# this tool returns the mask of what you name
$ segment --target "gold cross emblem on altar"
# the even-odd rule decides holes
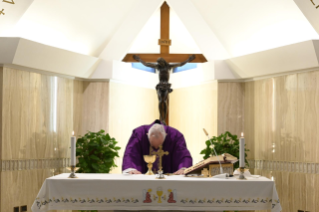
[[[165,152],[162,148],[162,146],[159,146],[159,150],[156,152],[154,151],[152,152],[153,154],[158,156],[159,158],[159,167],[158,165],[159,171],[162,171],[162,158],[164,155],[168,155],[170,153],[167,151]]]

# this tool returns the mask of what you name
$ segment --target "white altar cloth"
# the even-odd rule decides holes
[[[68,179],[69,174],[65,173],[52,177],[46,179],[41,188],[36,199],[31,208],[33,212],[41,212],[51,210],[179,210],[202,211],[225,210],[265,210],[270,209],[274,212],[281,212],[281,207],[274,182],[265,177],[255,178],[249,178],[246,180],[239,180],[233,177],[228,179],[206,178],[194,178],[182,176],[166,176],[166,179],[161,180],[155,179],[155,176],[139,175],[107,174],[81,174],[77,173],[78,178]]]

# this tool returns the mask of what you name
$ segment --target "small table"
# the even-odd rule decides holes
[[[274,212],[281,212],[281,207],[274,182],[265,177],[253,178],[249,178],[246,180],[239,180],[233,177],[228,179],[206,178],[194,178],[182,176],[166,176],[166,179],[160,180],[155,179],[155,175],[134,175],[112,174],[81,174],[77,173],[77,178],[68,178],[69,174],[65,173],[53,177],[47,178],[43,184],[39,193],[31,208],[33,212],[39,212],[51,210],[179,210],[202,211],[225,210],[266,210],[270,209]]]

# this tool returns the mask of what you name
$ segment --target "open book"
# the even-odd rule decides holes
[[[184,173],[185,175],[190,173],[194,171],[200,170],[204,168],[208,167],[209,164],[217,164],[219,163],[218,160],[223,164],[224,163],[234,163],[238,161],[237,157],[232,156],[231,154],[225,153],[224,154],[216,156],[212,156],[194,165],[193,166],[186,169],[185,169]]]

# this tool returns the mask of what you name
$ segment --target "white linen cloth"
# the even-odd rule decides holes
[[[178,210],[201,211],[224,210],[265,210],[270,209],[274,212],[281,212],[281,207],[274,182],[265,177],[255,178],[247,178],[247,180],[239,180],[233,177],[228,179],[206,178],[195,178],[178,175],[172,176],[166,176],[166,179],[155,179],[155,175],[134,175],[112,174],[76,174],[78,178],[68,178],[69,174],[65,173],[52,177],[46,179],[41,188],[38,195],[31,208],[33,212],[41,212],[51,210],[155,210]]]

